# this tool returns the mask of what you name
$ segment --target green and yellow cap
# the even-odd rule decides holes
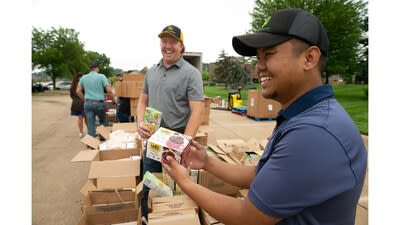
[[[168,34],[172,36],[183,43],[184,41],[183,35],[180,29],[180,28],[177,27],[173,25],[170,25],[166,27],[162,30],[162,32],[157,36],[161,38],[162,34]]]

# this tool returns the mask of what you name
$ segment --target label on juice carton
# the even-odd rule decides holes
[[[158,111],[158,110],[151,107],[146,107],[144,117],[143,124],[150,129],[150,135],[154,134],[155,130],[156,132],[160,126],[161,122],[162,112]]]
[[[156,192],[161,196],[172,196],[173,194],[173,193],[170,187],[164,183],[155,176],[148,171],[147,170],[143,178],[143,184],[144,184]]]
[[[189,150],[192,139],[191,137],[165,128],[161,127],[148,139],[147,144],[146,156],[157,161],[161,162],[162,158],[165,160],[168,155],[174,158],[179,163],[181,163],[183,157],[185,152]]]

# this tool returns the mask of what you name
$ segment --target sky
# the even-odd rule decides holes
[[[79,40],[84,43],[84,49],[104,54],[110,58],[112,67],[125,70],[132,69],[141,69],[146,66],[150,67],[158,62],[161,58],[160,48],[158,35],[165,26],[172,24],[178,26],[184,35],[184,43],[187,52],[201,52],[203,63],[215,62],[223,49],[228,55],[239,56],[233,49],[231,42],[233,36],[244,34],[251,28],[250,24],[252,19],[249,13],[253,11],[255,5],[253,0],[242,1],[222,0],[183,1],[175,0],[147,0],[143,1],[127,0],[116,0],[112,1],[106,0],[32,0],[32,18],[31,23],[33,27],[49,30],[54,27],[72,28],[79,33]]]

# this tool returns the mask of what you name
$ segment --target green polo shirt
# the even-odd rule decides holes
[[[107,79],[105,75],[92,71],[91,72],[83,76],[82,77],[79,82],[78,85],[83,87],[83,88],[85,92],[85,99],[98,100],[104,100],[104,86],[105,88],[109,84]]]

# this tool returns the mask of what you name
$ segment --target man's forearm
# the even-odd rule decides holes
[[[201,122],[202,116],[203,107],[203,103],[202,101],[198,101],[198,102],[191,103],[191,115],[187,124],[186,127],[184,134],[188,136],[195,137],[196,134]]]

